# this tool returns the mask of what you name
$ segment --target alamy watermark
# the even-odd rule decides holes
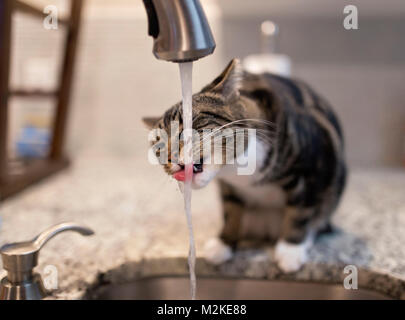
[[[346,265],[343,271],[345,274],[349,274],[344,278],[343,284],[345,289],[350,290],[357,290],[358,288],[358,270],[356,266],[352,265]]]
[[[343,25],[346,30],[355,30],[359,29],[358,18],[358,10],[357,6],[353,5],[346,5],[343,10],[343,13],[346,14],[346,15],[343,21]]]
[[[44,287],[48,290],[53,290],[58,289],[58,271],[55,265],[48,265],[44,267],[43,274],[42,273]]]
[[[44,8],[43,13],[48,15],[44,18],[43,23],[43,25],[45,29],[50,30],[57,30],[58,28],[58,8],[54,5],[49,5]]]
[[[256,168],[256,129],[250,128],[231,128],[217,129],[203,129],[201,133],[193,129],[191,134],[193,147],[192,154],[193,164],[233,164],[237,166],[237,175],[249,175],[253,174]],[[190,133],[184,130],[179,135],[179,123],[173,120],[170,125],[170,135],[163,129],[154,129],[149,132],[148,140],[153,143],[148,152],[148,159],[151,164],[157,164],[164,165],[169,163],[169,153],[170,155],[170,164],[183,164],[184,156],[183,158],[181,147],[185,136],[190,136]]]

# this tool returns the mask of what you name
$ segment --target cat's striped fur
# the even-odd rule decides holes
[[[251,119],[259,119],[264,121],[244,121],[233,124],[232,127],[246,127],[258,129],[258,140],[264,151],[260,165],[256,170],[254,179],[249,180],[251,190],[265,190],[269,185],[279,187],[285,195],[285,209],[279,236],[283,241],[276,252],[280,256],[290,254],[297,248],[302,251],[300,245],[313,235],[329,227],[330,217],[338,203],[345,185],[346,173],[342,130],[336,117],[327,102],[303,82],[269,74],[254,75],[241,70],[239,62],[233,59],[222,74],[200,92],[193,96],[193,128],[199,130],[206,128],[216,128],[236,120]],[[252,196],[246,196],[246,185],[242,187],[237,180],[228,178],[218,174],[224,209],[224,226],[220,236],[224,245],[235,248],[240,240],[242,224],[244,214],[263,201],[248,201]],[[145,120],[152,127],[168,128],[170,121],[179,120],[181,125],[181,104],[177,104],[166,112],[162,118]],[[299,258],[287,263],[278,257],[281,267],[287,271],[295,271],[306,260]],[[164,167],[169,174],[173,172],[173,166],[170,162]]]

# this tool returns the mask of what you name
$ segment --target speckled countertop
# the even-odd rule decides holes
[[[152,168],[142,156],[121,157],[103,156],[94,153],[79,157],[71,168],[3,203],[0,209],[1,224],[0,231],[0,244],[30,239],[44,229],[62,221],[73,220],[93,228],[96,233],[93,237],[83,237],[72,232],[64,233],[51,240],[42,250],[37,271],[42,273],[46,265],[53,265],[58,269],[59,288],[54,292],[53,299],[80,299],[88,287],[95,283],[101,273],[106,273],[111,281],[126,281],[148,275],[187,275],[187,260],[188,244],[186,224],[182,204],[182,198],[175,182],[164,175],[161,169]],[[217,268],[208,265],[201,257],[197,261],[197,275],[213,275],[276,279],[290,279],[341,282],[344,277],[343,266],[351,264],[359,267],[359,287],[374,289],[396,298],[405,298],[405,169],[378,169],[372,170],[353,170],[342,204],[333,220],[339,231],[333,235],[321,237],[310,253],[310,262],[298,273],[286,275],[279,270],[272,259],[272,249],[243,250],[237,254],[234,260]],[[218,233],[221,222],[219,201],[215,184],[193,194],[193,213],[197,252],[201,252],[204,241]]]

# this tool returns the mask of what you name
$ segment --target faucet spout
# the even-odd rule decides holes
[[[154,39],[153,52],[156,58],[173,62],[180,62],[193,61],[204,57],[213,53],[216,45],[211,30],[204,12],[199,0],[143,0],[148,15],[149,25],[149,33]]]

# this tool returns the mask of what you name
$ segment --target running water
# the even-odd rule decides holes
[[[189,235],[189,255],[188,259],[190,276],[191,292],[191,297],[194,301],[196,297],[196,282],[195,267],[196,257],[195,246],[192,223],[191,206],[191,187],[193,172],[192,140],[192,70],[193,62],[187,62],[185,63],[179,63],[180,75],[182,88],[183,108],[183,133],[184,145],[183,149],[184,157],[185,170],[184,193],[183,191],[184,199],[184,203],[187,220]]]

